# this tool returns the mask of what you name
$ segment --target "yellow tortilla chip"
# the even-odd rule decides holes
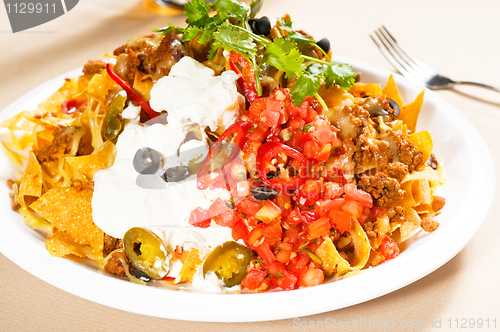
[[[38,111],[41,111],[42,113],[49,112],[54,112],[60,115],[65,114],[61,110],[61,104],[65,101],[73,98],[84,90],[88,84],[88,80],[83,76],[79,76],[71,79],[67,79],[61,88],[53,94],[48,98],[38,105]]]
[[[54,188],[49,190],[30,206],[35,211],[77,244],[82,245],[88,245],[92,248],[93,254],[99,258],[102,258],[102,253],[104,237],[104,233],[96,226],[92,220],[92,208],[91,204],[92,196],[92,191],[85,189],[80,190],[74,186],[69,188]]]
[[[420,227],[420,223],[421,219],[417,213],[413,208],[409,207],[405,207],[403,213],[403,217],[405,220],[401,225],[400,229],[401,241],[402,242],[404,241],[410,236],[414,233],[414,231]]]
[[[422,159],[422,163],[428,162],[427,161],[432,153],[433,149],[433,143],[432,138],[429,132],[427,131],[422,131],[408,135],[408,137],[413,144],[421,151],[423,155]]]
[[[341,275],[352,270],[350,266],[348,261],[341,257],[332,241],[329,237],[326,237],[324,242],[319,246],[315,253],[322,261],[322,265],[325,275],[328,276],[332,275],[336,276]]]
[[[89,155],[74,157],[66,157],[65,159],[67,163],[82,173],[90,179],[93,179],[94,175],[99,171],[110,167],[113,163],[116,152],[114,144],[110,141],[106,141],[103,146],[102,150],[96,153]]]
[[[354,97],[358,97],[359,98],[367,96],[381,96],[382,94],[382,88],[380,84],[376,83],[355,83],[351,88],[349,91]]]
[[[350,218],[352,223],[350,233],[354,247],[354,255],[351,256],[349,261],[352,269],[362,269],[366,264],[369,258],[371,247],[367,236],[363,229],[359,223],[356,218]]]
[[[401,108],[401,112],[398,118],[404,122],[412,133],[415,132],[417,122],[420,111],[423,103],[425,90],[423,90],[412,103],[406,105]]]
[[[412,181],[412,195],[416,203],[416,205],[425,205],[429,206],[431,204],[432,200],[430,185],[428,180],[424,179],[418,179],[420,180],[416,180]]]
[[[193,248],[188,251],[183,253],[183,257],[180,258],[183,263],[181,270],[178,275],[175,282],[176,283],[186,282],[187,281],[192,282],[194,274],[196,273],[197,267],[204,261],[200,257],[200,251]]]
[[[42,173],[42,169],[33,151],[30,151],[27,164],[25,173],[21,181],[19,188],[19,197],[30,196],[38,197],[42,196],[42,179],[43,181]]]
[[[65,233],[61,232],[54,228],[52,235],[47,239],[46,248],[51,256],[56,257],[63,257],[71,254],[80,257],[86,257],[85,251],[82,246],[78,245],[73,241],[69,238],[64,235]]]
[[[398,90],[396,83],[395,83],[392,75],[390,75],[387,83],[385,87],[383,88],[382,93],[386,98],[390,98],[394,101],[401,107],[403,106],[403,102]]]
[[[146,102],[149,102],[150,98],[150,92],[154,84],[152,80],[151,75],[147,75],[141,74],[143,73],[138,70],[137,70],[134,77],[133,88]]]
[[[401,188],[404,192],[404,196],[402,200],[398,202],[398,204],[404,206],[413,207],[417,205],[417,204],[413,196],[412,185],[413,181],[407,181],[402,183]]]
[[[105,103],[108,94],[110,90],[112,90],[115,86],[115,82],[105,73],[102,74],[94,74],[87,87],[86,92],[87,95],[101,102],[101,103]]]

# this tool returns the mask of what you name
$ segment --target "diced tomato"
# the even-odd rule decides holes
[[[319,218],[318,214],[315,211],[311,210],[305,210],[300,212],[301,214],[304,218],[304,223],[309,224],[313,222]]]
[[[376,218],[380,218],[386,215],[388,211],[388,209],[387,208],[383,208],[375,206],[373,206],[370,211],[372,216],[373,216]]]
[[[391,237],[387,237],[383,239],[382,243],[379,248],[379,252],[384,256],[386,260],[389,260],[398,257],[400,253],[399,247]]]
[[[284,290],[285,291],[293,290],[297,284],[298,278],[295,272],[291,271],[286,271],[281,281],[280,288]]]
[[[321,218],[322,217],[328,214],[331,209],[332,204],[333,206],[333,200],[320,200],[315,203],[315,210]]]
[[[358,218],[361,214],[363,210],[363,206],[357,202],[353,200],[346,200],[341,209],[342,210],[355,217]]]
[[[324,145],[319,142],[315,140],[308,140],[304,145],[304,155],[309,159],[314,159],[320,161],[326,161],[329,159],[331,151],[331,144],[328,144]]]
[[[330,219],[327,217],[322,217],[308,225],[307,230],[308,230],[308,234],[310,239],[314,239],[318,238],[322,236],[327,236],[330,234],[330,230],[331,226]]]
[[[310,262],[310,258],[308,255],[304,254],[300,254],[295,257],[292,260],[288,266],[290,270],[296,272],[298,279],[300,280],[307,270],[308,268],[308,263]]]
[[[323,182],[323,187],[322,198],[326,200],[329,200],[337,198],[341,196],[343,192],[343,188],[337,183],[333,182],[325,182],[324,184]]]
[[[274,128],[278,126],[280,121],[280,113],[267,108],[266,107],[261,114],[259,121],[263,124],[269,127]]]
[[[281,250],[280,248],[276,254],[276,259],[280,262],[284,264],[288,264],[289,263],[292,251],[290,250]]]
[[[295,129],[290,129],[292,134],[291,138],[287,141],[287,145],[288,145],[300,151],[302,151],[304,147],[304,145],[306,141],[304,141],[305,134],[299,130]]]
[[[294,117],[298,117],[304,119],[306,118],[308,114],[308,110],[309,106],[307,102],[305,102],[298,107],[292,106],[294,105],[290,103],[290,105],[287,109],[287,112],[290,118]]]
[[[313,122],[317,119],[318,115],[318,114],[313,108],[309,107],[307,109],[307,115],[304,119],[306,122],[307,123]]]
[[[322,182],[318,180],[311,179],[307,179],[304,185],[300,188],[299,193],[299,204],[306,206],[310,206],[314,204],[318,200],[322,190]]]
[[[348,214],[342,211],[335,211],[335,210],[330,212],[329,217],[331,221],[332,226],[337,229],[344,231],[350,231],[351,227],[351,216]]]
[[[305,124],[305,122],[302,118],[298,117],[293,117],[295,118],[291,118],[288,122],[288,128],[294,128],[292,129],[302,130]]]
[[[254,249],[255,250],[260,258],[264,260],[265,263],[269,265],[273,263],[276,259],[268,243],[264,242]]]
[[[370,214],[370,209],[367,207],[363,207],[363,210],[361,214],[358,218],[358,220],[362,227],[363,226],[364,226],[365,221],[366,221]]]
[[[322,145],[330,144],[334,142],[336,137],[336,133],[332,130],[330,126],[326,125],[321,125],[323,126],[319,126],[316,130],[309,134],[313,137],[319,141]]]
[[[245,213],[247,217],[255,216],[255,214],[259,211],[261,207],[259,203],[253,201],[247,198],[237,205],[236,209],[240,212]]]
[[[268,127],[265,126],[259,123],[253,123],[255,124],[251,125],[249,130],[247,134],[247,139],[254,142],[258,142],[261,143],[267,135],[268,133]]]
[[[204,209],[200,207],[197,207],[192,211],[190,215],[189,224],[190,224],[196,227],[205,228],[209,227],[211,222],[211,219],[208,212]]]
[[[263,207],[254,215],[257,219],[262,221],[266,223],[269,223],[281,216],[282,212],[281,208],[270,200],[267,200]]]
[[[212,218],[218,225],[228,227],[232,227],[241,220],[237,214],[233,210],[226,206],[226,204],[218,197],[212,204],[209,209],[209,214]]]
[[[265,231],[267,226],[268,225],[264,223],[260,223],[251,230],[248,237],[248,241],[251,246],[252,246],[257,243],[264,237],[265,237]]]
[[[241,240],[239,239],[247,240],[248,236],[249,236],[249,232],[247,227],[243,221],[238,221],[233,227],[231,233],[232,231],[232,238],[236,241]]]
[[[283,192],[281,192],[276,196],[276,200],[278,207],[279,205],[282,209],[286,210],[291,208],[291,201],[290,197],[287,193]]]
[[[285,221],[288,225],[295,226],[305,221],[298,207],[297,207],[292,210],[292,211],[285,219]]]
[[[275,261],[273,262],[267,266],[267,272],[272,275],[279,278],[284,276],[284,275],[286,271],[286,266],[282,263],[278,261]]]
[[[265,231],[265,241],[274,247],[276,245],[281,242],[283,231],[280,222],[274,222],[267,225]]]
[[[356,201],[360,204],[369,208],[373,207],[373,200],[372,196],[368,193],[362,190],[357,188],[356,185],[352,184],[346,184],[344,187],[345,195],[347,199],[351,199]]]
[[[342,185],[342,186],[346,184],[346,180],[343,175],[343,171],[334,167],[326,170],[325,179],[327,181],[329,181]]]
[[[241,284],[245,287],[251,290],[254,290],[258,288],[266,278],[267,274],[265,271],[257,269],[251,269],[243,279]]]
[[[297,243],[299,236],[300,232],[302,232],[302,227],[298,226],[297,227],[288,229],[285,230],[283,238],[283,241],[285,241],[288,243],[292,244],[292,245]]]
[[[302,286],[306,287],[315,286],[322,284],[324,280],[324,274],[323,270],[315,268],[311,268],[306,271],[303,276],[300,280],[299,285]]]

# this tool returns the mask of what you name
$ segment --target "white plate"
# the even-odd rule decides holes
[[[444,158],[449,180],[443,188],[442,194],[446,199],[447,204],[438,219],[441,225],[435,232],[428,234],[421,232],[408,239],[409,244],[398,258],[350,278],[315,287],[291,291],[256,294],[220,294],[198,293],[143,286],[98,273],[93,269],[67,259],[51,257],[46,250],[44,237],[24,224],[19,215],[13,212],[5,181],[11,176],[12,168],[4,154],[0,155],[0,209],[2,217],[2,230],[0,234],[0,251],[16,264],[41,279],[59,288],[81,297],[107,306],[145,315],[193,321],[242,322],[283,319],[320,313],[346,307],[378,297],[403,287],[434,271],[455,256],[470,240],[482,224],[490,208],[495,190],[495,177],[492,159],[486,145],[477,131],[458,110],[431,91],[426,91],[417,130],[429,129],[434,141],[434,153]],[[78,75],[81,70],[74,70],[44,84],[21,97],[0,113],[0,119],[5,119],[20,111],[34,108],[41,101],[59,88],[65,78]],[[350,64],[362,73],[362,82],[386,82],[390,72],[357,61],[336,57],[333,61]],[[422,89],[399,75],[394,75],[404,100],[412,101]]]

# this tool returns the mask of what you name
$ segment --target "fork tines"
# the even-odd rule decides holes
[[[375,30],[375,37],[371,34],[370,36],[382,53],[394,67],[398,69],[404,76],[411,77],[420,81],[424,81],[436,74],[436,72],[413,56],[399,43],[396,40],[388,30],[383,26]]]

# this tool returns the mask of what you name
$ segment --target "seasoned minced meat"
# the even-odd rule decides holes
[[[386,169],[390,161],[392,161],[393,153],[390,149],[389,143],[383,140],[377,140],[373,139],[369,129],[365,127],[362,134],[352,142],[355,143],[354,149],[353,160],[356,164],[361,166],[374,164],[381,170]]]
[[[121,259],[129,265],[129,261],[125,253],[126,252],[120,251],[122,252],[116,252],[112,254],[104,268],[105,271],[111,274],[112,274],[123,277],[126,276],[125,268],[122,264]]]
[[[85,75],[93,75],[98,73],[102,70],[106,68],[106,64],[102,61],[98,60],[94,61],[93,60],[89,60],[84,66],[83,70],[82,70]]]
[[[407,165],[400,162],[396,162],[392,163],[387,164],[387,175],[400,181],[404,178],[409,171],[409,169]]]
[[[55,128],[53,135],[54,135],[53,142],[49,145],[45,146],[34,152],[40,164],[41,163],[56,160],[65,154],[70,153],[71,149],[73,137],[72,133],[66,133],[66,128],[62,126],[59,126]]]
[[[436,212],[442,209],[445,205],[445,200],[443,197],[439,196],[435,196],[433,201],[432,202],[432,207],[435,212]]]
[[[106,256],[111,252],[115,250],[123,247],[123,241],[124,240],[115,238],[105,233],[104,237],[104,241],[103,252],[104,256]]]
[[[376,173],[378,174],[372,175],[367,175],[363,174],[358,182],[358,186],[361,186],[362,189],[371,194],[374,199],[374,204],[380,207],[385,207],[389,206],[393,202],[402,199],[404,195],[404,192],[401,188],[399,183],[396,179],[392,178],[381,172]]]
[[[421,221],[421,226],[424,231],[428,232],[432,232],[436,230],[439,226],[440,225],[439,222],[436,221],[432,218],[436,215],[432,213],[433,214],[427,214],[422,216]]]
[[[408,166],[410,173],[419,165],[423,162],[423,155],[421,151],[405,136],[397,132],[391,132],[396,140],[398,148],[398,152],[400,161]]]

